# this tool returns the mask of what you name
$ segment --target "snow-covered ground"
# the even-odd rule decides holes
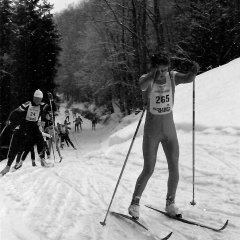
[[[0,179],[0,240],[116,240],[137,239],[144,240],[152,238],[141,233],[137,228],[108,214],[105,228],[99,222],[104,220],[105,214],[132,139],[140,114],[127,116],[119,123],[113,123],[107,126],[97,125],[96,131],[91,131],[91,123],[84,118],[83,132],[75,133],[72,128],[70,136],[78,150],[66,147],[62,150],[63,162],[50,169],[39,167],[32,167],[30,159],[26,159],[24,165],[19,171],[11,172]],[[177,126],[180,146],[180,179],[176,202],[179,207],[183,212],[185,218],[190,219],[216,227],[220,227],[229,218],[229,226],[222,232],[218,233],[205,229],[170,220],[163,216],[145,207],[144,204],[150,204],[160,209],[164,209],[168,171],[165,157],[160,146],[155,172],[150,180],[141,200],[141,217],[155,235],[162,237],[173,231],[172,240],[238,240],[240,236],[240,120],[240,100],[238,92],[240,91],[240,58],[228,64],[212,70],[197,77],[196,84],[196,166],[195,199],[197,203],[194,207],[188,203],[192,200],[192,134],[191,130],[192,110],[192,84],[177,87],[174,114]],[[141,171],[143,162],[141,146],[144,120],[133,147],[121,181],[112,205],[111,210],[126,213],[129,205],[136,180]],[[64,105],[57,121],[63,121],[64,115]],[[7,164],[5,160],[0,163],[0,170]]]

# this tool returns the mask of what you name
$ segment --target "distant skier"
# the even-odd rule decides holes
[[[62,124],[61,130],[63,141],[64,139],[68,147],[69,146],[69,142],[70,144],[76,151],[76,148],[69,137],[69,130],[72,128],[68,127],[68,125],[67,124],[63,125]]]
[[[81,117],[79,116],[72,122],[75,122],[75,133],[76,131],[79,132],[79,126],[82,131],[82,126],[81,125],[83,122]]]
[[[96,130],[97,119],[98,118],[94,117],[92,119],[92,130]]]
[[[66,109],[65,111],[65,115],[66,117],[65,119],[68,123],[70,119],[70,113],[68,109]]]
[[[2,175],[6,174],[10,169],[11,165],[14,160],[17,153],[21,151],[29,151],[36,144],[38,145],[40,158],[41,158],[41,165],[45,167],[51,166],[45,161],[44,157],[44,140],[41,132],[39,129],[38,122],[39,118],[43,115],[45,111],[49,111],[50,107],[48,104],[42,102],[43,94],[39,89],[34,92],[33,101],[29,101],[23,104],[13,111],[14,114],[18,114],[22,117],[22,121],[21,121],[19,130],[17,135],[13,134],[12,139],[10,143],[9,150],[7,165],[0,173]],[[55,111],[55,104],[54,109]],[[52,99],[52,94],[51,97]],[[10,120],[11,122],[11,117]]]
[[[193,65],[187,74],[184,74],[169,70],[170,61],[168,56],[164,54],[159,53],[151,57],[151,66],[152,68],[150,72],[141,76],[139,80],[141,90],[142,90],[145,97],[146,108],[147,112],[144,129],[143,144],[144,167],[140,175],[137,180],[131,203],[128,210],[130,215],[135,218],[139,218],[139,203],[143,192],[149,179],[154,171],[156,160],[159,143],[161,142],[163,149],[167,159],[169,173],[167,194],[166,199],[166,207],[165,209],[168,214],[172,216],[178,216],[179,212],[175,204],[175,198],[179,177],[179,146],[174,122],[172,109],[174,102],[174,95],[175,85],[193,82],[198,72],[199,67],[197,63],[193,63]]]

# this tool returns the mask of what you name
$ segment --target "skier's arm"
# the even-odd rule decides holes
[[[156,70],[154,68],[152,71],[148,73],[143,75],[139,78],[139,82],[140,88],[142,91],[146,91],[148,87],[150,82],[153,80]]]
[[[6,119],[6,123],[8,126],[11,122],[10,119],[12,115],[16,112],[22,112],[26,111],[29,104],[29,102],[27,102],[21,105],[17,108],[16,108],[11,112],[10,113],[7,120]]]
[[[185,74],[181,73],[176,73],[175,78],[175,83],[176,85],[181,84],[188,83],[192,82],[195,78],[199,70],[199,66],[198,63],[194,62],[193,61],[193,65],[188,72],[188,73]]]
[[[51,138],[51,135],[47,133],[43,132],[42,133],[43,137],[46,137]]]
[[[51,112],[49,111],[53,110],[54,113],[56,110],[56,105],[54,101],[51,101],[52,107],[52,108],[51,110],[51,105],[49,104],[45,104],[45,106],[43,108],[44,111],[47,112]]]

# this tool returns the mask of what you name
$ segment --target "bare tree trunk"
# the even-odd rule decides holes
[[[156,33],[156,37],[157,43],[156,50],[159,51],[164,45],[165,40],[164,39],[164,32],[162,24],[162,19],[160,13],[160,1],[158,0],[154,0],[153,5],[154,3],[154,28]]]

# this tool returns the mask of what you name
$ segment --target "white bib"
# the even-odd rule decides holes
[[[149,108],[150,112],[155,115],[162,115],[167,114],[171,112],[173,107],[173,97],[171,80],[169,74],[166,74],[166,83],[164,84],[160,84],[154,83],[152,87],[152,89],[150,93],[149,98],[150,103]]]
[[[39,118],[40,110],[40,105],[36,106],[32,106],[32,104],[30,103],[27,111],[26,120],[28,121],[37,122]]]

